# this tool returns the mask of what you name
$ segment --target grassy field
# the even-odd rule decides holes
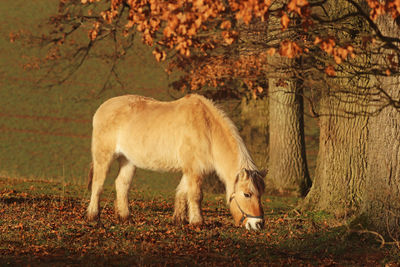
[[[353,233],[329,216],[322,213],[301,213],[296,210],[297,199],[280,197],[266,196],[262,199],[266,215],[266,228],[259,232],[249,232],[242,228],[234,228],[223,195],[206,194],[204,204],[205,225],[201,227],[193,227],[188,225],[178,226],[172,224],[173,202],[173,192],[168,190],[151,191],[134,188],[130,193],[132,217],[131,222],[122,224],[114,217],[113,209],[114,191],[109,185],[103,194],[102,201],[101,225],[87,222],[84,217],[85,209],[88,203],[88,191],[81,186],[44,181],[14,180],[0,179],[0,266],[87,266],[95,264],[99,266],[140,266],[153,265],[212,266],[243,265],[280,266],[397,266],[399,258],[399,250],[392,247],[382,247],[370,235]]]
[[[43,80],[46,84],[53,83],[52,88],[36,81],[46,76],[47,69],[27,69],[23,67],[33,59],[44,55],[45,49],[33,48],[22,42],[10,42],[10,33],[17,33],[21,30],[37,33],[43,30],[43,24],[48,17],[57,11],[57,1],[27,1],[18,0],[13,2],[5,1],[0,1],[0,176],[7,177],[15,177],[36,178],[52,180],[65,180],[78,183],[84,182],[90,160],[90,150],[91,118],[97,107],[109,97],[129,93],[133,93],[156,97],[160,99],[170,99],[168,92],[168,79],[161,65],[156,62],[151,54],[151,50],[143,46],[138,38],[134,49],[128,54],[125,62],[117,67],[123,86],[112,80],[108,89],[101,93],[109,68],[106,62],[95,59],[90,60],[75,74],[65,83],[58,85],[50,80]]]

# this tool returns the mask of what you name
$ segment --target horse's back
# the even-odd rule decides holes
[[[160,101],[147,97],[135,95],[125,95],[112,98],[106,101],[99,107],[94,116],[93,120],[93,124],[105,122],[108,124],[107,127],[111,126],[112,121],[117,120],[116,123],[123,123],[122,119],[126,119],[130,121],[138,120],[153,124],[170,124],[172,120],[179,121],[184,120],[187,122],[194,122],[193,119],[200,123],[205,118],[198,115],[204,116],[205,115],[203,102],[206,98],[195,94],[191,94],[177,100],[168,102]]]
[[[117,117],[121,116],[124,114],[132,112],[133,108],[142,106],[145,102],[152,101],[156,101],[149,98],[133,95],[125,95],[111,98],[106,101],[102,104],[100,106],[95,113],[93,120],[93,124]]]

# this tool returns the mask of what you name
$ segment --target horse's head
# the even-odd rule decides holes
[[[235,222],[236,226],[245,226],[249,230],[259,230],[263,228],[264,224],[264,218],[263,209],[261,203],[261,197],[264,192],[265,185],[264,180],[265,174],[257,171],[244,169],[237,175],[234,190],[229,200],[230,210]]]

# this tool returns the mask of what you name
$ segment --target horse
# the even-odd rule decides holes
[[[115,212],[122,222],[129,218],[128,193],[136,168],[160,171],[180,171],[183,175],[176,190],[173,218],[175,223],[203,224],[204,220],[201,209],[203,195],[201,187],[204,176],[214,171],[225,186],[227,204],[233,217],[235,226],[244,226],[249,230],[263,229],[264,221],[261,199],[265,187],[264,178],[265,174],[258,171],[235,126],[228,116],[211,101],[201,95],[191,94],[174,101],[165,102],[142,96],[128,95],[111,98],[100,105],[93,117],[93,125],[91,149],[92,153],[92,165],[89,177],[88,187],[91,192],[90,202],[87,209],[87,217],[90,222],[99,218],[99,200],[105,179],[111,164],[115,160],[119,161],[120,169],[115,182],[116,189]]]

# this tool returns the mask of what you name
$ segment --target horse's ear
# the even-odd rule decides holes
[[[258,174],[263,178],[265,178],[268,172],[268,170],[266,169],[264,169],[258,172]]]
[[[249,175],[248,177],[248,173],[246,169],[242,169],[239,173],[238,175],[238,179],[239,181],[243,181],[247,179],[248,179]]]

